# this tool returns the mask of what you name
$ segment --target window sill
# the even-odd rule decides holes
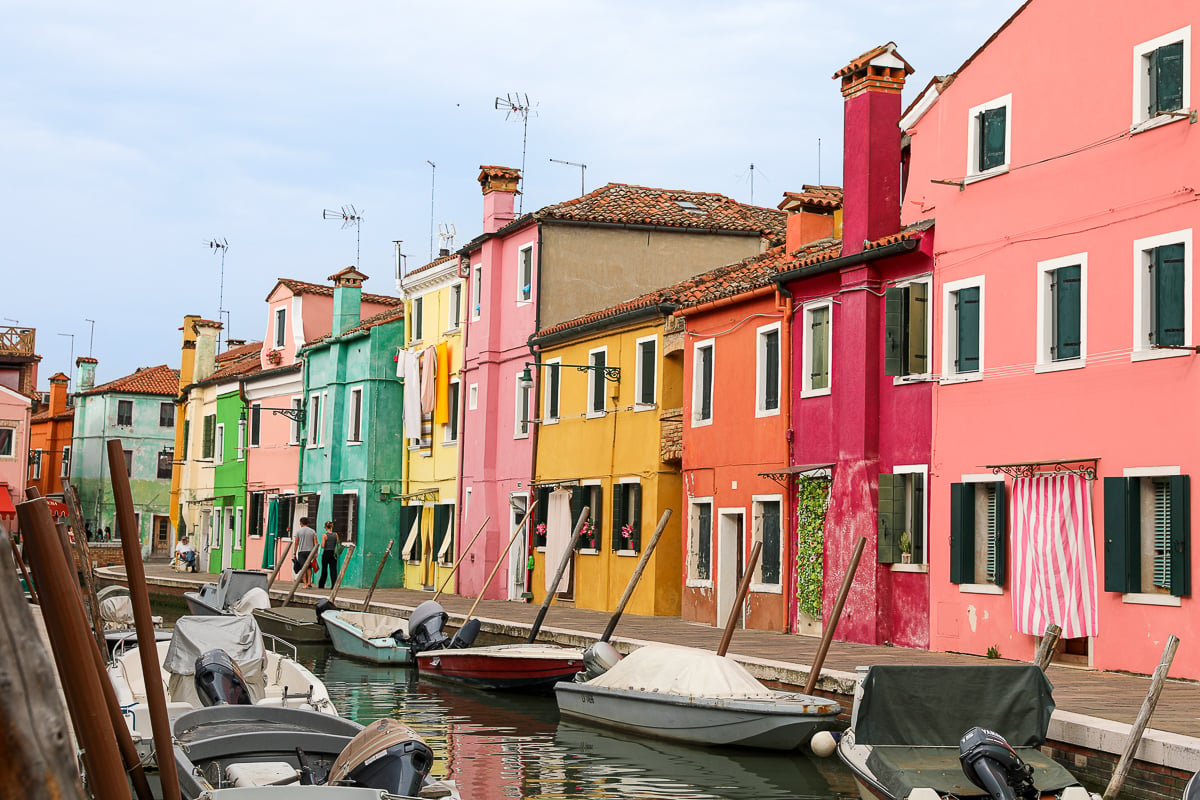
[[[1001,166],[992,168],[986,171],[966,176],[963,180],[963,187],[1001,175],[1007,174],[1009,171],[1008,163]]]
[[[442,448],[456,447],[458,444],[458,439],[453,439],[451,440],[446,440],[441,443]]]
[[[814,397],[829,396],[831,393],[831,388],[827,388],[820,389],[802,389],[801,394],[801,399],[813,398]]]
[[[543,546],[535,546],[535,552],[544,553],[546,552],[546,546],[542,545]]]
[[[593,548],[580,548],[577,552],[581,555],[600,555],[600,550]]]
[[[615,555],[619,557],[635,557],[639,555],[639,551],[633,550],[624,549],[622,550],[615,551]]]
[[[993,595],[1004,595],[1004,588],[993,584],[958,584],[958,591],[961,593],[970,594]]]
[[[771,409],[766,409],[758,407],[755,414],[756,418],[768,418],[770,417],[779,416],[781,412],[779,408]]]
[[[347,446],[358,446],[364,443],[362,440],[348,440],[346,443]]]
[[[1144,349],[1135,349],[1131,354],[1131,362],[1136,362],[1189,356],[1194,354],[1194,351],[1181,349],[1167,348],[1148,348]]]
[[[1182,598],[1168,594],[1148,593],[1130,593],[1122,595],[1122,602],[1126,604],[1137,605],[1150,605],[1157,606],[1180,607]]]
[[[1081,358],[1058,361],[1045,362],[1036,364],[1034,369],[1035,373],[1047,373],[1065,371],[1079,369],[1086,367],[1086,357],[1079,357]]]
[[[560,421],[558,417],[554,417],[552,418],[546,418],[541,420],[540,422],[543,426],[548,425],[556,425]]]
[[[1180,109],[1179,111],[1160,115],[1140,121],[1132,125],[1129,130],[1131,135],[1136,135],[1175,122],[1188,120],[1194,125],[1196,121],[1196,111],[1191,109]]]
[[[757,593],[782,594],[782,584],[767,584],[751,583],[749,590],[752,592]]]
[[[585,413],[585,418],[590,419],[598,419],[607,416],[608,411],[600,411],[590,410]]]
[[[914,384],[936,382],[937,378],[930,373],[899,376],[893,376],[893,386],[900,386],[910,384]]]
[[[694,428],[711,426],[713,424],[713,420],[710,416],[710,418],[700,419],[693,419],[691,422],[691,427]]]
[[[523,434],[514,434],[513,439],[516,440],[526,440],[530,438],[528,433]]]
[[[711,589],[713,585],[712,579],[705,580],[699,579],[687,579],[686,584],[687,588]]]
[[[458,325],[453,327],[445,330],[442,335],[447,336],[455,334],[459,332],[460,328]]]
[[[981,381],[983,376],[981,372],[956,374],[951,377],[943,377],[938,379],[939,385],[946,385],[975,382]]]
[[[911,564],[895,563],[890,565],[891,571],[895,573],[928,573],[928,564]]]
[[[635,403],[633,407],[633,412],[642,412],[656,410],[658,407],[657,403]]]

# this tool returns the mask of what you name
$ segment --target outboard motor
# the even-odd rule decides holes
[[[213,649],[203,653],[196,659],[194,681],[198,696],[204,706],[233,705],[252,705],[250,693],[238,666],[224,650]]]
[[[393,719],[380,719],[358,733],[335,760],[328,777],[328,784],[372,788],[392,795],[415,797],[419,795],[423,784],[434,763],[434,754],[421,737],[409,727]]]
[[[605,641],[599,641],[586,648],[583,653],[584,670],[575,676],[575,682],[587,682],[605,673],[615,665],[623,656],[609,643]]]
[[[337,610],[337,606],[327,598],[323,598],[317,602],[315,609],[316,623],[324,625],[324,621],[322,617],[323,613],[327,611]]]
[[[964,772],[971,782],[988,793],[995,800],[1037,800],[1039,793],[1032,780],[1033,768],[1022,760],[1004,738],[997,733],[979,726],[967,731],[960,739],[960,762]]]
[[[481,624],[478,619],[473,618],[469,620],[455,633],[448,646],[453,649],[463,649],[471,647],[481,628]]]
[[[432,600],[422,602],[413,612],[408,621],[409,637],[411,644],[411,649],[415,652],[446,648],[448,640],[444,633],[444,628],[449,616],[440,604]]]

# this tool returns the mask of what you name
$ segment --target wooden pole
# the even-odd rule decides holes
[[[747,566],[738,588],[735,602],[731,609],[721,641],[717,651],[718,656],[725,656],[731,641],[736,623],[742,612],[742,608],[762,549],[762,541],[755,543]]]
[[[157,676],[161,671],[141,552],[141,544],[121,440],[112,438],[107,443],[110,478],[121,538],[126,574],[128,580],[143,676]],[[176,763],[173,754],[173,741],[167,715],[165,692],[160,680],[145,680],[145,686],[162,789],[162,800],[181,800]]]
[[[82,515],[76,488],[67,484],[64,488],[64,499],[68,512],[68,519],[74,533],[74,545],[82,573],[84,597],[91,615],[92,627],[99,647],[102,653],[106,651],[107,645],[104,635],[104,624],[97,595],[90,549],[84,529]]]
[[[468,552],[482,533],[487,524],[490,520],[490,515],[488,515],[483,522],[464,550],[461,553],[432,599],[436,600],[445,589],[451,579],[455,574]]]
[[[332,588],[328,600],[333,603],[343,582],[344,576],[351,558],[356,548],[356,543],[348,543],[345,548],[345,557],[342,562],[335,584]]]
[[[9,538],[13,559],[19,568],[34,604],[40,604],[35,585],[27,569],[21,553],[14,540]]]
[[[824,632],[806,684],[803,693],[811,695],[815,688],[825,659],[855,575],[866,543],[866,538],[860,536],[853,553],[841,586],[827,626]]]
[[[296,543],[294,536],[289,541],[287,549],[282,558],[278,560],[269,577],[267,588],[268,593],[276,580],[283,564],[290,559],[291,553]]]
[[[584,526],[590,515],[590,508],[584,505],[574,528],[568,547],[564,552],[554,576],[553,580],[549,585],[554,589],[546,591],[546,597],[537,614],[528,637],[527,642],[531,644],[535,642],[547,612],[557,593],[563,575],[574,556],[577,544]]]
[[[373,595],[394,544],[394,539],[388,541],[387,547],[378,567],[371,585],[362,604],[361,611],[367,612]]]
[[[663,513],[658,524],[648,544],[645,548],[620,600],[599,641],[607,642],[611,637],[648,563],[649,559],[664,531],[668,521],[672,513],[672,509],[666,509]]]
[[[538,501],[534,500],[528,508],[525,516],[502,552],[498,557],[495,566],[482,588],[478,596],[465,618],[468,622],[473,616],[475,611],[495,576],[504,562],[505,557],[521,533],[525,528]]]
[[[0,788],[6,787],[26,797],[55,798],[62,800],[85,800],[72,739],[71,724],[59,699],[52,659],[44,647],[34,618],[15,578],[16,563],[9,563],[8,554],[19,555],[9,534],[0,526],[0,649],[10,655],[0,660],[0,685],[8,687],[13,701],[0,703],[0,768]]]
[[[1179,643],[1179,638],[1172,634],[1168,639],[1160,663],[1154,673],[1145,699],[1132,727],[1123,753],[1103,795],[1103,800],[1114,800],[1120,792],[1151,716],[1155,709]]]
[[[1045,673],[1052,659],[1053,655],[1061,634],[1061,627],[1051,623],[1045,630],[1033,662]]]
[[[287,607],[294,598],[299,586],[310,566],[321,549],[315,546],[310,552],[306,560],[302,566],[297,572],[289,592],[282,604],[282,607]]]

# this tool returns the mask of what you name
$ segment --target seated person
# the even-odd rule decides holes
[[[197,572],[196,553],[194,546],[190,544],[187,537],[182,537],[176,547],[175,552],[178,564],[182,566],[186,571]]]

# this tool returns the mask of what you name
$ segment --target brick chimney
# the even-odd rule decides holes
[[[844,103],[844,160],[843,164],[844,206],[843,256],[862,252],[864,243],[897,232],[900,226],[900,189],[901,133],[898,125],[901,114],[901,94],[906,78],[914,70],[896,51],[894,42],[864,53],[832,76],[840,80]]]
[[[53,415],[65,412],[67,408],[67,398],[69,377],[60,372],[50,377],[49,381],[50,385],[48,406],[50,415]]]
[[[328,277],[334,284],[333,295],[333,308],[332,331],[334,335],[339,335],[356,326],[361,320],[361,307],[362,283],[369,277],[351,266]]]
[[[81,356],[76,358],[77,374],[76,392],[83,392],[89,391],[95,387],[95,374],[96,366],[98,362],[95,358]]]
[[[787,192],[777,208],[788,213],[786,239],[786,250],[790,253],[819,240],[831,238],[840,238],[842,231],[842,211],[843,195],[841,187],[821,185],[804,185],[801,193]]]
[[[493,233],[515,219],[514,208],[515,198],[521,178],[520,170],[508,167],[483,165],[478,179],[484,198],[484,208],[483,233]]]
[[[217,337],[223,326],[220,322],[199,319],[192,322],[196,334],[194,363],[193,368],[193,382],[203,381],[212,376],[215,371]]]

